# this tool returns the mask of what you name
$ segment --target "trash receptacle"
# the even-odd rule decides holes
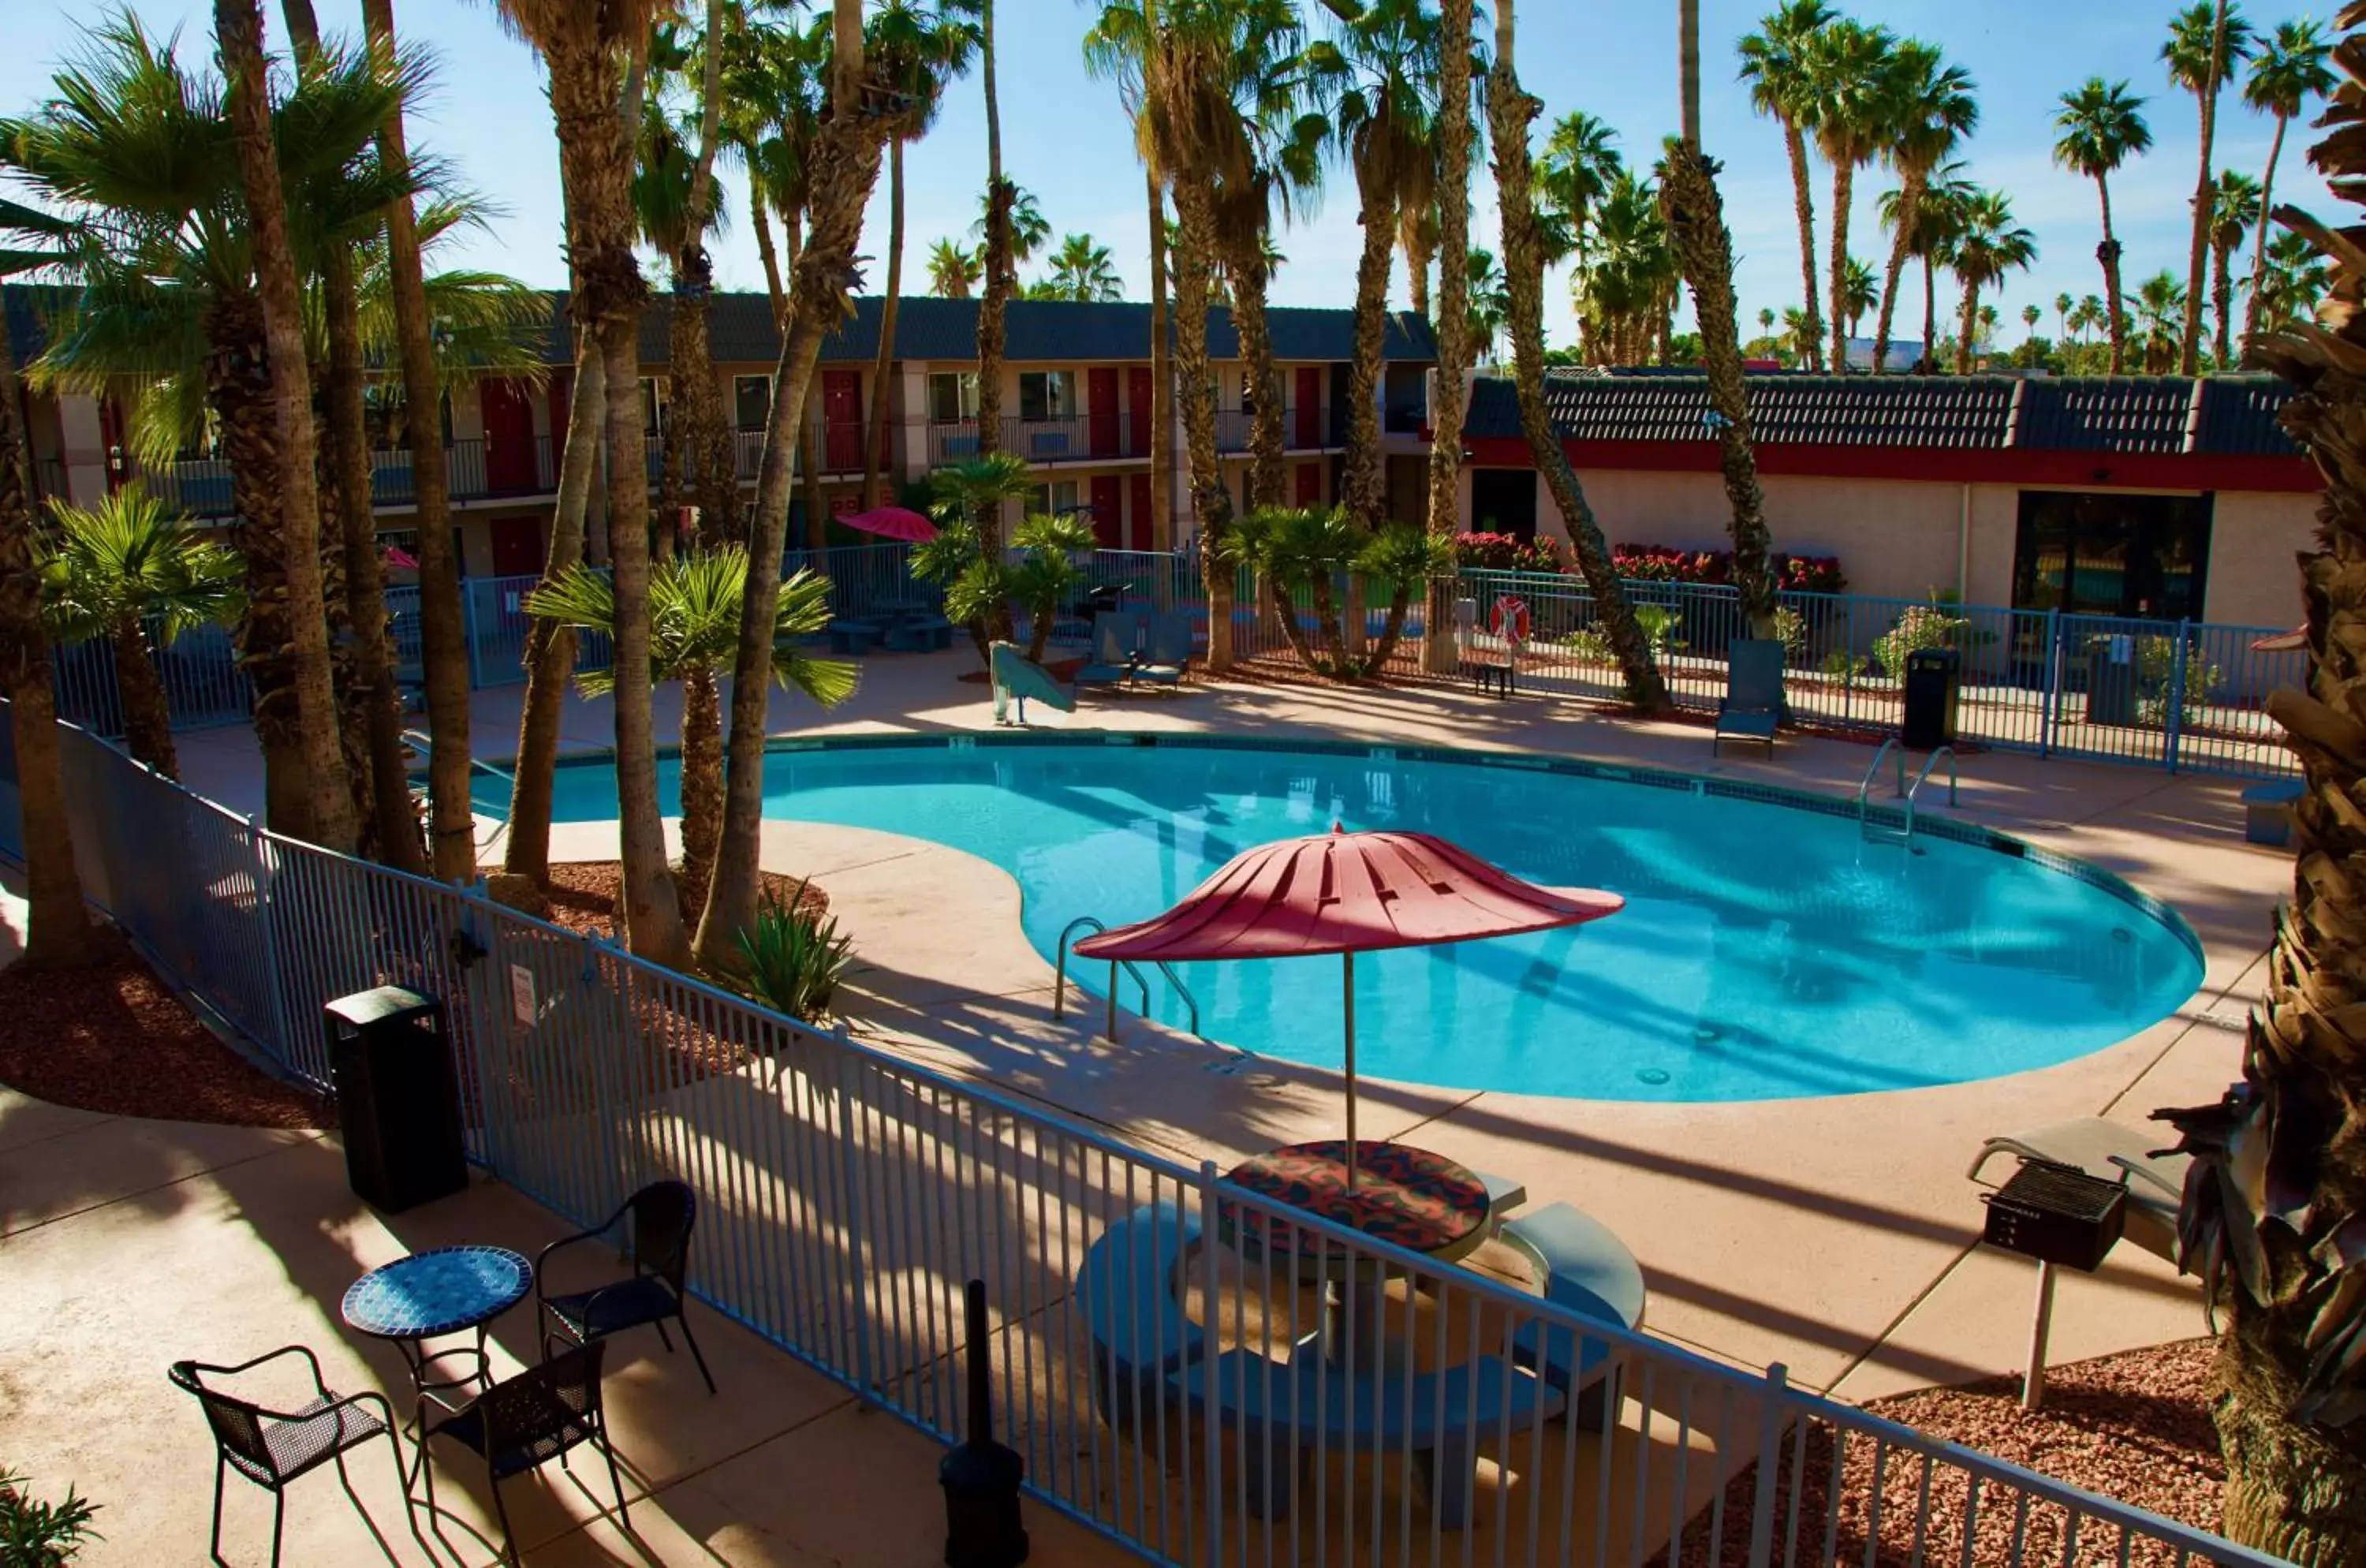
[[[401,987],[388,987],[336,998],[324,1008],[328,1054],[351,1190],[381,1213],[397,1213],[463,1190],[468,1186],[458,1085],[441,1002]]]
[[[2133,637],[2123,634],[2094,637],[2089,643],[2086,671],[2087,721],[2091,724],[2124,727],[2135,726],[2137,686]]]
[[[1909,655],[1906,663],[1901,744],[1909,750],[1927,751],[1953,743],[1955,736],[1959,689],[1959,654],[1953,649],[1939,648],[1916,650]]]

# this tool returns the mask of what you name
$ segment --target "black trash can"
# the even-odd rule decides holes
[[[1939,648],[1916,650],[1909,655],[1906,663],[1901,743],[1910,751],[1928,751],[1953,743],[1956,733],[1960,660],[1956,649]]]
[[[2137,684],[2133,637],[2109,634],[2090,639],[2086,671],[2087,719],[2090,724],[2131,727],[2137,723]]]
[[[352,1190],[380,1213],[397,1213],[464,1190],[468,1184],[457,1077],[440,1002],[401,987],[387,987],[334,999],[324,1010],[328,1054]]]

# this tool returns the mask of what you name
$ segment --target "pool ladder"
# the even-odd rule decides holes
[[[407,748],[425,762],[432,753],[433,739],[429,733],[416,728],[401,730],[400,738]],[[510,785],[514,793],[516,782],[513,774],[473,756],[468,759],[472,772],[480,773]],[[510,822],[505,815],[503,818],[479,850],[489,848],[505,834]],[[427,793],[424,789],[414,789],[411,793],[415,803],[424,806]]]
[[[1100,933],[1108,929],[1102,920],[1087,915],[1070,921],[1061,933],[1056,950],[1053,1016],[1056,1021],[1065,1017],[1065,987],[1070,946],[1080,932]],[[1104,1038],[1116,1040],[1119,989],[1117,976],[1121,969],[1136,983],[1140,996],[1140,1012],[1146,1018],[1150,1011],[1150,987],[1140,967],[1130,960],[1112,960],[1110,965]],[[1202,1040],[1200,1008],[1194,996],[1168,962],[1154,960],[1154,966],[1185,1004],[1189,1032]]]
[[[1920,791],[1944,757],[1948,766],[1948,806],[1959,805],[1959,761],[1952,745],[1943,745],[1931,752],[1910,785],[1906,781],[1907,754],[1897,737],[1885,739],[1860,784],[1856,798],[1856,811],[1862,832],[1868,838],[1894,839],[1900,842],[1910,843],[1914,831]],[[1897,794],[1906,801],[1902,829],[1891,829],[1874,825],[1869,819],[1868,797],[1871,785],[1894,752]]]

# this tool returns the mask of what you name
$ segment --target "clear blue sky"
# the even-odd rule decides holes
[[[1856,0],[1852,14],[1935,42],[1977,80],[1983,123],[1967,153],[1974,178],[2007,192],[2041,247],[2037,267],[2005,287],[2006,342],[2019,340],[2018,309],[2053,299],[2101,291],[2095,189],[2050,164],[2054,98],[2091,73],[2127,78],[2145,96],[2156,149],[2114,181],[2114,206],[2130,282],[2168,265],[2183,277],[2198,131],[2194,100],[2170,87],[2157,56],[2172,4],[2149,0]],[[446,254],[448,262],[500,267],[536,285],[561,285],[556,152],[537,64],[527,49],[501,33],[488,0],[398,0],[398,25],[438,56],[437,87],[412,132],[505,209],[492,233]],[[1036,195],[1056,232],[1088,231],[1110,249],[1132,298],[1147,291],[1146,202],[1127,123],[1111,87],[1085,75],[1077,45],[1090,13],[1076,0],[1000,0],[997,28],[1006,161],[1014,178]],[[1674,0],[1528,0],[1519,10],[1522,78],[1553,116],[1583,107],[1618,127],[1630,157],[1644,159],[1676,120]],[[1788,175],[1777,130],[1753,115],[1733,78],[1733,45],[1772,0],[1703,0],[1707,140],[1727,166],[1722,186],[1740,258],[1739,290],[1748,333],[1760,308],[1797,304],[1797,254]],[[907,153],[907,282],[918,288],[920,259],[934,238],[965,236],[985,176],[982,97],[975,75],[955,87],[935,131]],[[1279,237],[1288,259],[1273,288],[1277,304],[1346,305],[1358,243],[1352,181],[1342,169],[1312,218]],[[0,54],[0,111],[26,113],[48,92],[51,68],[76,47],[77,17],[93,14],[91,0],[6,0],[7,49]],[[2272,129],[2228,93],[2221,117],[2218,163],[2258,175]],[[209,52],[211,6],[203,0],[141,0],[133,8],[159,32],[180,27],[188,55]],[[718,280],[726,288],[760,289],[761,271],[745,222],[735,221],[716,246]],[[1859,178],[1851,250],[1876,263],[1887,254],[1873,203],[1890,180],[1877,169]],[[2279,172],[2279,191],[2327,213],[2334,205],[2302,157],[2309,134],[2297,126]],[[2330,0],[2245,6],[2258,27],[2307,14],[2329,22]],[[874,288],[884,269],[884,176],[865,237]],[[1474,187],[1474,241],[1489,244],[1496,213],[1483,169]],[[359,0],[315,0],[326,29],[358,30]],[[1549,328],[1557,340],[1569,333],[1567,294],[1557,278],[1549,291]],[[1901,303],[1901,332],[1919,333],[1920,306]],[[1819,225],[1829,224],[1829,187],[1820,172]],[[276,6],[265,0],[276,47],[285,43]]]

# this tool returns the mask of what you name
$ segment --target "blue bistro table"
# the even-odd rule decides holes
[[[429,1399],[451,1410],[492,1383],[485,1334],[489,1322],[522,1301],[533,1287],[533,1268],[527,1258],[509,1249],[488,1246],[455,1246],[418,1253],[370,1271],[349,1287],[341,1304],[344,1320],[357,1332],[393,1342],[405,1359],[415,1383],[413,1430],[422,1433]],[[473,1331],[474,1343],[429,1353],[424,1340]]]

